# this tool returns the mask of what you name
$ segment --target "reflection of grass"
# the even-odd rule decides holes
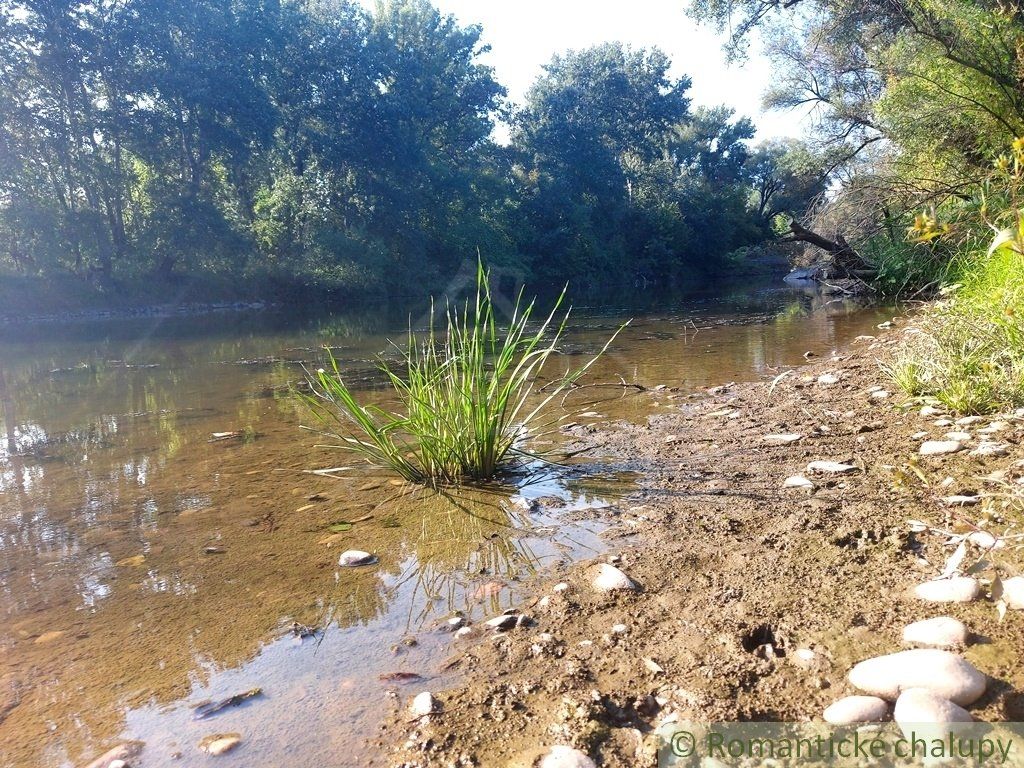
[[[523,306],[519,295],[508,328],[499,333],[490,293],[487,273],[479,266],[476,301],[462,309],[448,307],[446,333],[440,335],[431,327],[425,340],[419,340],[410,332],[400,371],[382,360],[380,365],[401,403],[401,414],[359,404],[342,378],[336,361],[331,357],[332,371],[319,370],[314,382],[314,395],[304,397],[339,448],[355,452],[373,464],[393,470],[411,482],[435,485],[490,478],[510,459],[535,458],[518,446],[522,437],[543,409],[589,368],[610,342],[587,363],[557,380],[537,404],[529,403],[535,381],[559,343],[568,316],[555,320],[564,292],[541,325],[530,331],[534,303]],[[346,429],[335,431],[339,423]]]

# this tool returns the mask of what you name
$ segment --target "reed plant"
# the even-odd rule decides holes
[[[510,465],[545,457],[526,448],[529,436],[536,436],[538,417],[606,352],[618,330],[594,357],[545,384],[543,392],[535,391],[535,382],[557,352],[570,312],[559,314],[566,295],[564,289],[542,321],[534,322],[535,300],[525,304],[520,290],[507,325],[499,324],[490,290],[488,271],[479,263],[475,300],[467,300],[462,306],[447,304],[444,316],[446,327],[439,331],[433,322],[421,338],[410,328],[405,348],[399,348],[399,363],[380,358],[378,365],[392,388],[397,408],[361,404],[346,384],[337,360],[330,354],[328,368],[321,368],[311,377],[312,393],[304,397],[322,427],[318,430],[332,439],[332,446],[355,453],[373,465],[392,470],[408,481],[436,486],[489,479]]]

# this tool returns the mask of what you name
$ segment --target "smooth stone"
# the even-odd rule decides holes
[[[199,742],[199,748],[203,751],[213,756],[221,755],[226,753],[237,747],[241,742],[241,735],[238,733],[220,733],[208,735]]]
[[[975,600],[981,593],[981,587],[978,581],[970,577],[959,576],[945,579],[938,579],[923,583],[914,588],[914,595],[920,599],[932,602],[969,602]]]
[[[869,696],[853,695],[838,700],[825,709],[823,717],[826,722],[835,725],[844,725],[858,723],[879,722],[885,720],[889,714],[890,704],[883,699],[875,696]]]
[[[793,488],[814,489],[815,487],[813,482],[801,475],[795,475],[785,479],[783,486],[785,488]]]
[[[944,411],[943,410],[930,405],[924,405],[920,410],[920,415],[927,418],[930,417],[943,415]]]
[[[968,637],[968,630],[965,624],[957,619],[946,616],[942,616],[915,622],[905,627],[902,636],[904,642],[935,647],[946,648],[965,645]]]
[[[973,415],[959,418],[954,421],[957,426],[968,426],[982,422],[983,418],[979,416]]]
[[[538,768],[596,768],[595,763],[583,752],[567,746],[559,745],[550,748],[546,754],[539,763]]]
[[[817,379],[817,383],[821,385],[834,385],[840,381],[840,377],[834,374],[827,373],[820,375]]]
[[[920,456],[935,456],[955,453],[963,449],[963,445],[959,441],[951,440],[945,441],[926,441],[922,443],[919,449]]]
[[[118,745],[109,750],[99,757],[87,764],[84,768],[114,768],[119,763],[125,764],[139,755],[144,745],[142,741],[130,741]]]
[[[968,541],[982,549],[992,549],[1001,548],[1006,545],[1003,540],[986,531],[972,531],[967,537]]]
[[[806,471],[813,473],[840,474],[856,471],[857,467],[851,465],[833,461],[813,461],[807,465]]]
[[[341,567],[355,567],[375,564],[378,561],[377,557],[367,552],[356,550],[350,550],[342,553],[339,558],[338,565]]]
[[[982,443],[968,454],[973,457],[1002,457],[1008,455],[1010,449],[1007,445],[1000,443]]]
[[[788,444],[796,442],[802,439],[803,435],[794,433],[788,434],[772,434],[764,436],[763,441],[778,444]]]
[[[978,504],[982,498],[978,496],[954,495],[943,498],[943,503],[949,506],[972,506]]]
[[[969,432],[956,431],[952,431],[945,434],[944,436],[947,440],[959,442],[966,442],[972,439]]]
[[[909,736],[909,732],[917,730],[915,726],[930,724],[968,723],[974,720],[969,712],[948,699],[923,688],[911,688],[901,693],[894,706],[894,719],[904,733]]]
[[[921,432],[914,433],[911,437],[911,439],[916,441],[925,439],[929,434],[927,431],[919,431]]]
[[[511,615],[500,615],[484,622],[485,626],[496,631],[504,631],[513,628],[517,623],[519,616],[513,614]]]
[[[570,589],[570,585],[566,582],[561,582],[556,584],[553,588],[553,592],[558,593],[566,592]]]
[[[1016,576],[1007,579],[1002,582],[1002,593],[1000,598],[1009,609],[1018,610],[1024,610],[1024,577],[1020,576]]]
[[[954,426],[954,422],[950,419],[946,418],[942,418],[934,421],[934,426],[941,427],[945,427]]]
[[[441,703],[428,691],[424,691],[415,696],[410,705],[409,712],[414,717],[422,717],[439,712],[441,709]]]
[[[853,686],[866,693],[894,702],[903,691],[914,688],[924,688],[957,704],[966,705],[976,700],[985,692],[987,678],[967,661],[949,651],[929,648],[908,650],[866,660],[854,666],[847,677]]]
[[[884,390],[880,390],[869,393],[869,398],[873,400],[883,400],[887,399],[890,395],[890,393]]]
[[[993,434],[1004,430],[1009,426],[1007,422],[1001,421],[994,421],[985,428],[978,430],[980,434]]]
[[[628,575],[618,568],[606,563],[602,563],[597,566],[597,574],[594,578],[592,583],[594,588],[602,592],[607,592],[624,590],[631,591],[638,591],[639,587]]]

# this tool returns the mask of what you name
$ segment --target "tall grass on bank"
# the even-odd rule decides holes
[[[1024,140],[1016,140],[1011,155],[999,158],[974,221],[953,223],[953,227],[989,225],[989,237],[962,253],[956,284],[947,286],[941,299],[922,317],[918,333],[912,334],[883,366],[895,382],[910,395],[933,397],[956,412],[981,414],[1024,405],[1024,222],[1022,216],[1024,181]]]
[[[312,378],[313,394],[304,398],[324,428],[319,431],[336,441],[334,446],[355,453],[373,465],[389,469],[411,482],[438,485],[491,478],[509,463],[539,458],[523,446],[540,414],[603,354],[618,332],[611,337],[597,355],[547,386],[543,395],[534,395],[534,383],[557,349],[570,313],[558,317],[565,290],[539,326],[532,322],[536,303],[524,304],[520,292],[507,328],[498,325],[485,268],[478,266],[476,301],[466,301],[462,308],[449,305],[445,314],[446,329],[439,333],[432,324],[422,340],[411,329],[398,366],[381,359],[379,364],[400,404],[396,412],[358,402],[344,381],[336,360],[331,356],[329,370],[320,369]]]

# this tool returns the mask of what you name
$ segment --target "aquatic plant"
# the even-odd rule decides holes
[[[446,330],[438,332],[432,319],[424,338],[419,338],[410,327],[406,347],[400,350],[398,365],[381,358],[378,365],[392,387],[399,404],[396,413],[374,405],[361,405],[344,381],[337,360],[329,354],[329,369],[320,368],[311,378],[312,394],[303,396],[324,428],[319,431],[336,441],[332,446],[356,453],[371,464],[393,470],[410,482],[438,485],[491,478],[508,464],[542,458],[524,447],[542,413],[607,350],[618,330],[592,359],[546,384],[542,392],[535,392],[535,383],[552,356],[556,354],[570,311],[558,316],[566,294],[564,289],[540,325],[532,324],[536,301],[525,304],[520,290],[507,326],[499,326],[490,292],[488,272],[478,264],[476,300],[445,307]]]

